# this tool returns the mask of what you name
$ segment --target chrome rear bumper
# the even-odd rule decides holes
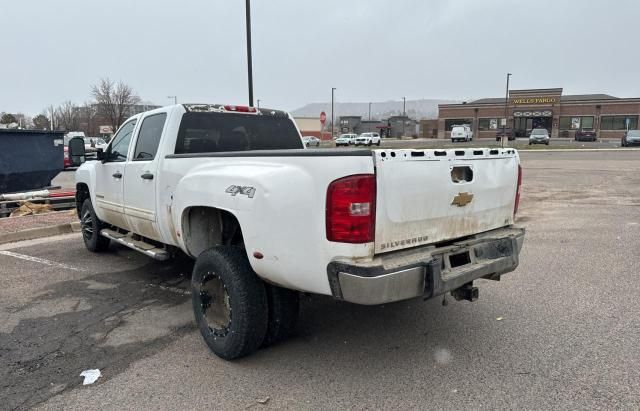
[[[524,228],[508,227],[483,233],[442,247],[426,246],[404,251],[387,253],[377,256],[370,262],[363,264],[334,261],[328,265],[328,274],[333,296],[338,299],[354,303],[368,305],[376,305],[418,297],[430,298],[456,289],[478,278],[499,279],[501,275],[514,270],[520,261],[518,257],[524,240]]]

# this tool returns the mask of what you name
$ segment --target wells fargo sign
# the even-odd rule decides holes
[[[549,104],[558,102],[556,97],[530,97],[528,98],[515,98],[512,100],[513,104]]]

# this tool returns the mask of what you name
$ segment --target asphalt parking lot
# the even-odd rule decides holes
[[[224,409],[253,408],[334,409],[338,408],[531,409],[565,408],[578,409],[640,409],[640,257],[640,151],[544,152],[521,152],[524,175],[522,200],[517,222],[528,229],[519,269],[497,282],[479,280],[480,299],[475,303],[434,300],[415,300],[378,307],[356,306],[317,296],[304,296],[296,337],[237,362],[226,362],[209,353],[193,323],[188,290],[191,265],[187,260],[163,265],[118,245],[99,257],[86,251],[79,235],[75,234],[0,247],[0,408],[87,409]],[[98,367],[103,375],[94,385],[82,386],[81,371]]]

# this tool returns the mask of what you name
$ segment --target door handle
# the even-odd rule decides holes
[[[112,176],[117,179],[118,179],[122,178],[122,174],[119,172],[117,172],[112,175]]]
[[[147,173],[142,174],[140,177],[143,179],[152,180],[154,177],[154,175],[150,173],[147,172]]]

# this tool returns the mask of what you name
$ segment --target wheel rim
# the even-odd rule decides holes
[[[223,336],[227,334],[229,329],[231,318],[230,298],[225,286],[221,279],[214,273],[208,272],[203,278],[200,289],[200,294],[201,306],[203,317],[206,322],[210,332],[218,336]]]
[[[91,240],[94,234],[93,219],[90,212],[86,211],[83,215],[81,219],[81,227],[84,238],[88,240]]]

